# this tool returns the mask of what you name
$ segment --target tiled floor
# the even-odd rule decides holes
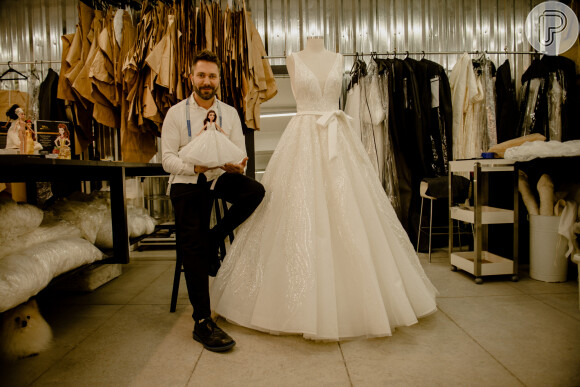
[[[476,285],[469,274],[450,271],[446,251],[437,251],[431,263],[421,254],[422,265],[440,292],[438,300],[439,311],[411,327],[399,328],[392,337],[331,343],[317,343],[294,336],[273,336],[218,321],[236,339],[237,345],[232,352],[218,354],[206,351],[191,338],[191,310],[183,281],[176,313],[168,313],[174,264],[172,253],[151,251],[136,255],[120,277],[89,294],[46,294],[40,298],[46,319],[53,328],[55,339],[51,349],[35,357],[1,365],[0,386],[345,386],[580,386],[580,312],[578,306],[578,282],[573,280],[564,283],[552,284],[530,279],[524,267],[516,284],[507,278],[485,278],[484,285]]]

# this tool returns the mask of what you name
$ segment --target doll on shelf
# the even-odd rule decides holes
[[[9,119],[13,120],[10,127],[7,132],[6,149],[18,149],[21,154],[33,154],[34,152],[43,148],[41,144],[36,141],[36,134],[33,129],[31,120],[26,120],[26,116],[22,108],[15,104],[8,110],[6,114]]]
[[[70,138],[70,132],[65,124],[59,124],[58,126],[59,136],[54,140],[55,146],[53,153],[58,154],[58,159],[71,159]]]
[[[24,138],[24,133],[26,129],[25,114],[22,108],[15,104],[6,112],[7,117],[11,120],[11,124],[8,130],[7,135],[6,144],[5,149],[16,149],[21,150],[21,138]]]
[[[227,137],[227,133],[223,130],[217,122],[217,113],[213,110],[209,110],[205,119],[203,127],[190,142],[179,151],[179,155],[182,159],[191,164],[204,166],[210,168],[205,174],[208,181],[217,178],[220,174],[217,169],[228,163],[239,163],[245,156],[244,152]]]
[[[24,138],[21,142],[21,154],[33,154],[35,150],[36,135],[32,126],[32,121],[28,119],[25,121]]]

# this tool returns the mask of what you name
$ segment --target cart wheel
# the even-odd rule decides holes
[[[483,279],[480,277],[476,277],[475,279],[475,283],[477,284],[481,284],[483,283]]]
[[[453,272],[457,271],[457,267],[455,265],[451,265],[451,271],[455,271]]]
[[[519,278],[518,275],[513,275],[511,278],[512,281],[514,282],[518,282]]]

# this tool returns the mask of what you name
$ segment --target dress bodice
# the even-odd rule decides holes
[[[295,68],[292,81],[292,89],[297,105],[297,112],[304,112],[308,111],[325,112],[339,109],[339,101],[342,89],[342,56],[337,54],[335,60],[321,89],[321,82],[300,58],[299,55],[292,54],[294,58]]]

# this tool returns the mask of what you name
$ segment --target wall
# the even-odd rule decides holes
[[[528,12],[541,1],[516,0],[324,0],[248,0],[247,3],[265,44],[269,55],[284,55],[302,49],[308,35],[324,35],[328,49],[343,53],[398,51],[404,55],[405,51],[447,52],[452,51],[529,51],[530,47],[524,36],[523,25]],[[518,79],[530,63],[530,55],[514,55],[497,54],[489,56],[497,64],[502,63],[506,57],[516,64],[514,74]],[[425,55],[450,70],[456,62],[458,55]],[[272,59],[271,64],[284,64],[284,59]],[[352,66],[352,58],[346,58],[345,68]]]
[[[318,0],[245,0],[270,56],[284,55],[302,49],[308,35],[325,35],[327,48],[341,53],[399,51],[424,51],[428,52],[489,50],[494,51],[528,51],[529,47],[523,33],[523,25],[528,12],[541,0]],[[60,61],[61,46],[60,35],[75,32],[78,0],[1,0],[0,7],[0,63],[26,61],[43,61]],[[515,65],[514,77],[519,78],[529,64],[529,55],[513,55],[497,54],[490,57],[499,65],[507,56]],[[426,55],[451,70],[459,55]],[[271,59],[272,64],[284,64],[284,59]],[[353,58],[346,58],[345,68],[351,65]],[[28,70],[30,66],[19,66],[17,70]],[[233,0],[221,0],[223,7]],[[0,70],[6,70],[6,65],[0,65]],[[58,69],[59,65],[54,63],[53,68]]]
[[[246,4],[259,31],[269,56],[283,56],[302,49],[308,35],[324,35],[328,49],[343,53],[396,51],[404,55],[405,51],[415,52],[500,51],[530,51],[522,30],[527,14],[541,0],[289,0],[246,0]],[[60,35],[76,31],[78,0],[0,0],[0,63],[0,71],[7,69],[6,62],[37,61],[35,65],[13,65],[17,70],[26,71],[35,66],[44,73],[47,68],[46,61],[60,61],[61,44]],[[263,119],[262,132],[256,134],[256,149],[259,157],[258,169],[263,169],[289,117]],[[279,95],[264,106],[265,113],[287,112],[292,110],[292,99],[287,80],[278,78]],[[530,56],[518,54],[492,54],[491,58],[498,66],[508,57],[512,64],[512,71],[517,83],[530,62]],[[460,54],[426,54],[427,58],[440,63],[450,71]],[[27,91],[26,81],[13,82],[0,82],[0,88],[14,88]],[[285,65],[283,57],[270,59],[271,65]],[[345,72],[352,66],[353,57],[347,56],[345,60]],[[233,0],[221,0],[222,7],[226,7]],[[54,62],[51,67],[59,72],[60,65]]]

